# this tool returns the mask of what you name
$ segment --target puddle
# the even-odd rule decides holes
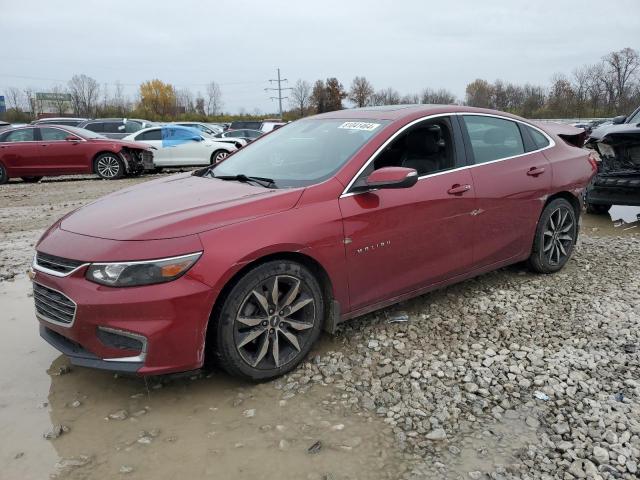
[[[401,470],[400,454],[392,447],[393,436],[387,425],[375,418],[365,418],[343,410],[332,398],[330,387],[317,386],[284,402],[273,382],[256,385],[239,382],[220,373],[145,379],[116,376],[110,373],[72,367],[70,373],[59,375],[60,368],[68,365],[68,361],[39,338],[26,276],[19,276],[12,282],[0,282],[1,327],[0,349],[0,462],[3,466],[2,478],[23,480],[49,478],[97,479],[118,477],[122,465],[133,468],[125,477],[134,479],[165,478],[264,479],[363,478],[396,478]],[[66,425],[70,430],[54,440],[45,440],[42,435],[54,425]],[[318,453],[310,454],[306,450],[318,440],[323,445]],[[319,350],[333,348],[335,340],[328,339],[320,343]],[[128,417],[118,420],[107,417],[124,409]]]
[[[583,216],[583,229],[590,234],[601,235],[619,235],[629,233],[640,233],[640,207],[613,205],[608,214],[600,215],[593,215],[587,214]]]

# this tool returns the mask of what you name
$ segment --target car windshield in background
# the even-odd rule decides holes
[[[388,121],[378,120],[311,119],[297,121],[275,131],[233,155],[213,168],[213,175],[222,177],[241,175],[273,179],[278,188],[306,186],[321,182],[329,178],[351,158],[368,140],[381,131]]]
[[[65,126],[64,129],[79,136],[86,139],[99,138],[107,138],[102,135],[92,131],[82,128],[75,127],[69,126]]]

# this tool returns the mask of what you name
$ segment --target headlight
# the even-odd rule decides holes
[[[86,278],[92,282],[115,287],[125,287],[146,285],[169,282],[178,278],[188,271],[200,257],[202,252],[175,257],[153,260],[129,262],[95,263],[89,266],[86,273]]]

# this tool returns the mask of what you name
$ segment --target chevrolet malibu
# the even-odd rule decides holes
[[[527,261],[533,272],[554,273],[567,264],[577,240],[583,190],[595,172],[595,159],[572,143],[572,132],[554,133],[552,124],[546,127],[506,113],[458,106],[399,106],[337,111],[293,122],[259,139],[220,162],[197,171],[159,179],[116,192],[66,215],[49,228],[38,242],[32,270],[35,306],[42,337],[78,365],[141,374],[160,374],[197,369],[211,361],[235,376],[253,380],[270,379],[291,370],[305,357],[323,329],[333,333],[340,322],[513,263]]]

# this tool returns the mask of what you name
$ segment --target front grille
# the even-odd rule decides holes
[[[70,325],[74,321],[76,310],[76,305],[73,301],[63,294],[59,292],[34,282],[33,287],[35,306],[37,314],[44,319],[52,322],[66,325]]]
[[[41,267],[63,274],[67,274],[69,273],[84,263],[80,261],[67,259],[38,252],[36,256],[36,264]]]

